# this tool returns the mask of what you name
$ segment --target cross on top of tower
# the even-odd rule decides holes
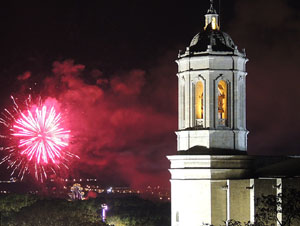
[[[214,8],[214,0],[210,0],[210,8],[209,8],[207,13],[212,14],[216,14],[216,10]]]

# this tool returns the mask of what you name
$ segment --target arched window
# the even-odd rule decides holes
[[[200,80],[199,82],[197,82],[195,90],[195,109],[196,119],[203,119],[203,109],[204,104],[203,100],[204,88],[203,84]]]
[[[212,17],[212,20],[211,25],[213,30],[216,30],[217,28],[217,26],[216,17]]]
[[[228,97],[228,88],[227,83],[223,80],[221,80],[218,84],[218,119],[223,119],[224,121],[225,122],[221,123],[225,125],[226,121],[226,120],[228,117],[228,111],[227,107]]]

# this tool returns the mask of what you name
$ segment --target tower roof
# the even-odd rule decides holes
[[[220,23],[219,16],[214,8],[213,1],[214,0],[210,0],[210,7],[207,12],[205,16],[205,25],[204,30],[195,35],[190,44],[190,51],[193,52],[200,52],[207,51],[210,45],[211,50],[216,51],[232,51],[235,49],[235,45],[233,41],[229,35],[227,33],[220,31]]]
[[[231,37],[226,33],[219,30],[214,30],[209,26],[208,25],[207,29],[195,35],[190,44],[190,51],[195,52],[200,52],[207,51],[208,47],[208,45],[210,45],[213,51],[232,51],[235,49],[235,45]]]

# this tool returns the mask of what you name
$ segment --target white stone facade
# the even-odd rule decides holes
[[[249,220],[251,214],[250,207],[251,193],[248,188],[251,187],[251,179],[240,179],[249,177],[251,164],[254,158],[247,155],[177,155],[167,157],[171,162],[171,167],[170,171],[172,176],[171,182],[172,226],[187,226],[220,225],[225,221],[234,218],[243,222]]]
[[[285,189],[294,188],[299,190],[300,177],[290,178],[268,177],[261,177],[253,178],[253,164],[257,157],[246,155],[173,155],[175,156],[167,156],[171,163],[170,171],[172,176],[171,181],[171,216],[172,226],[193,226],[216,225],[224,225],[225,221],[232,219],[242,222],[254,222],[257,211],[256,200],[263,195],[277,195],[280,193],[284,193]],[[277,215],[279,222],[273,221],[273,224],[279,226],[284,216],[280,213]],[[299,226],[299,221],[294,220],[291,225],[294,226]]]
[[[236,50],[232,53],[228,52],[216,52],[209,50],[192,56],[187,50],[184,54],[180,55],[177,61],[179,71],[177,75],[178,76],[179,98],[179,116],[178,125],[179,129],[176,133],[178,138],[178,151],[184,151],[196,145],[203,146],[210,148],[221,148],[241,150],[247,150],[247,136],[248,132],[246,128],[246,76],[247,74],[245,65],[248,60],[245,55]],[[228,98],[227,103],[228,115],[225,124],[218,116],[218,84],[221,80],[226,81],[228,89]],[[203,119],[196,119],[195,98],[195,86],[200,80],[203,84],[204,88],[203,99]]]

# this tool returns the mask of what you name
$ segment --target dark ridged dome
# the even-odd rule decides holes
[[[208,45],[211,45],[213,51],[232,51],[235,49],[235,45],[233,41],[230,36],[226,33],[219,30],[215,30],[211,29],[211,26],[207,26],[207,29],[202,32],[200,32],[196,35],[195,35],[190,44],[190,51],[193,52],[202,52],[207,51],[208,47]]]

